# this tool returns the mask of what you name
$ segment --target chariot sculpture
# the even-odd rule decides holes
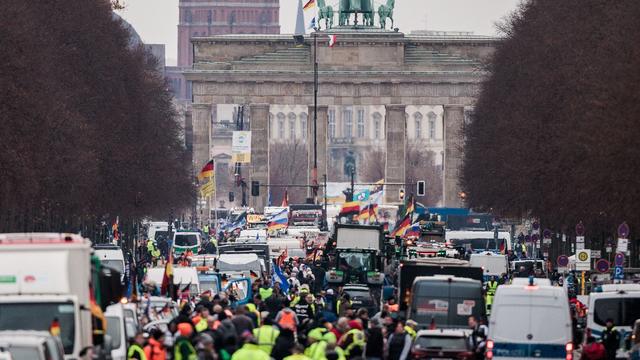
[[[359,15],[361,15],[361,25],[367,27],[374,27],[375,12],[373,0],[339,0],[338,21],[339,26],[359,25]],[[333,27],[335,14],[333,6],[326,4],[326,0],[317,0],[319,10],[318,15],[318,25],[324,20],[325,29],[329,29]],[[387,19],[391,20],[391,29],[393,29],[394,23],[393,16],[393,12],[395,4],[395,0],[386,0],[386,3],[379,6],[377,12],[379,19],[379,24],[381,29],[386,29]]]

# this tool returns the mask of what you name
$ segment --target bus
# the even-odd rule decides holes
[[[505,252],[512,249],[511,244],[511,234],[507,231],[498,231],[498,240],[496,244],[494,231],[453,231],[447,230],[445,233],[446,244],[455,247],[461,247],[468,251],[474,252],[495,250],[493,251]]]

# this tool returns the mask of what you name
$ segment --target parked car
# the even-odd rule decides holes
[[[474,353],[468,348],[467,331],[458,329],[442,329],[420,330],[417,334],[412,348],[411,355],[411,359],[473,359]]]

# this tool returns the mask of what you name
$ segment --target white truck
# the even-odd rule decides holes
[[[90,285],[92,280],[90,243],[79,235],[50,233],[26,233],[24,234],[0,234],[0,330],[33,330],[58,332],[63,346],[66,359],[79,359],[83,349],[92,345],[92,328],[90,294]]]

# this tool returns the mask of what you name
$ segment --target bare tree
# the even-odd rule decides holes
[[[636,230],[640,225],[640,179],[636,174],[640,173],[640,125],[637,120],[640,113],[640,28],[636,25],[640,12],[640,1],[613,2],[604,0],[568,0],[560,2],[527,1],[499,27],[506,36],[498,45],[492,61],[487,69],[491,74],[484,83],[469,126],[465,129],[466,141],[465,158],[462,172],[463,186],[472,207],[515,216],[538,216],[546,226],[558,228],[573,228],[578,221],[583,221],[588,229],[610,234],[624,219]]]
[[[279,185],[296,184],[307,184],[307,179],[308,165],[306,144],[298,139],[282,142],[276,142],[271,144],[269,150],[270,183]],[[307,189],[298,187],[284,188],[286,187],[273,187],[271,190],[272,201],[274,205],[279,205],[283,198],[286,189],[290,203],[303,203],[307,196]]]
[[[415,193],[415,187],[418,181],[426,181],[426,196],[417,198],[419,202],[426,206],[435,206],[442,198],[443,183],[442,176],[442,167],[435,164],[435,152],[423,150],[419,144],[415,143],[411,143],[407,145],[406,153],[405,174],[405,181],[411,189],[408,193]]]

